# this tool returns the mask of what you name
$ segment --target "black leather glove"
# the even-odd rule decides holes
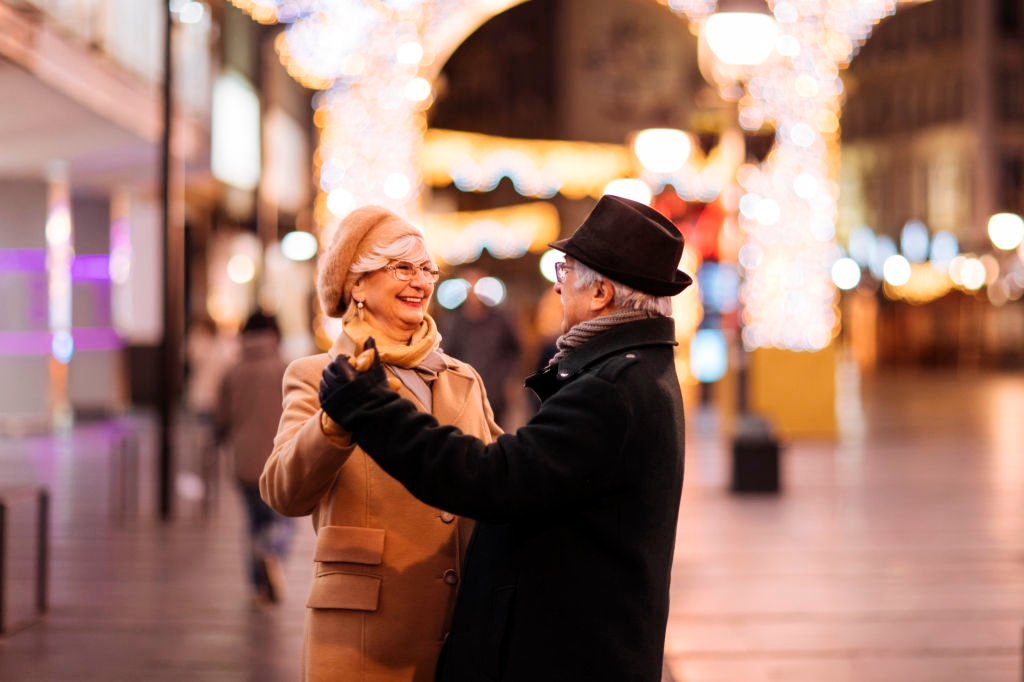
[[[378,384],[386,384],[386,377],[373,337],[368,337],[362,352],[354,358],[340,355],[324,368],[319,389],[319,398],[322,409],[334,422],[341,423],[342,418],[349,410],[350,406],[359,404],[361,397],[366,390]]]

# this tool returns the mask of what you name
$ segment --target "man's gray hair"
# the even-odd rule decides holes
[[[666,316],[672,316],[672,305],[670,296],[657,296],[636,290],[598,272],[576,260],[572,267],[575,277],[574,284],[575,288],[579,289],[596,284],[598,280],[604,280],[610,282],[614,289],[613,304],[619,308],[654,312]]]

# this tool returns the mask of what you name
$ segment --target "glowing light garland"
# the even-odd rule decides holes
[[[879,20],[895,11],[896,0],[782,0],[771,4],[781,31],[774,56],[754,70],[739,101],[740,124],[750,130],[769,124],[776,130],[776,145],[764,164],[739,178],[753,209],[739,217],[748,238],[740,257],[747,278],[741,293],[744,304],[744,346],[813,351],[827,347],[837,330],[836,292],[830,278],[838,191],[835,180],[842,88],[839,74]],[[455,47],[483,22],[523,0],[231,0],[258,21],[291,23],[278,47],[283,61],[298,80],[326,88],[315,97],[316,121],[323,132],[316,160],[320,185],[316,217],[326,240],[342,216],[358,204],[379,203],[416,218],[422,186],[418,162],[426,126],[425,112],[432,102],[421,81],[432,83]],[[715,0],[658,0],[699,26],[716,8]]]
[[[493,191],[503,177],[508,177],[519,194],[529,197],[549,198],[559,194],[575,199],[601,197],[611,181],[640,178],[649,195],[652,188],[660,191],[664,185],[672,185],[684,200],[710,202],[734,181],[736,170],[743,160],[744,142],[737,131],[725,131],[718,145],[705,156],[701,150],[694,149],[684,163],[668,172],[657,173],[646,170],[635,158],[627,145],[554,140],[516,139],[435,128],[426,131],[419,168],[423,181],[434,188],[453,184],[461,191]]]
[[[740,224],[748,237],[739,257],[746,274],[741,296],[745,306],[743,340],[746,348],[769,347],[811,351],[826,348],[837,331],[836,290],[831,282],[838,189],[835,181],[842,90],[839,69],[848,64],[877,21],[895,11],[895,1],[834,0],[830,1],[794,0],[775,2],[773,8],[780,30],[779,44],[787,56],[780,54],[756,69],[739,104],[740,122],[751,129],[766,123],[776,128],[775,146],[762,167],[739,178],[754,210],[740,213]]]
[[[528,252],[541,253],[547,248],[547,244],[558,238],[560,227],[558,210],[548,202],[533,202],[507,207],[478,211],[465,211],[453,214],[429,214],[425,216],[423,226],[430,247],[446,264],[457,265],[477,260],[485,248],[498,259],[519,258]]]
[[[635,169],[629,150],[623,145],[563,141],[514,139],[457,131],[433,129],[427,131],[421,162],[421,172],[425,181],[432,186],[445,186],[453,183],[461,191],[492,191],[503,177],[510,177],[517,192],[524,196],[548,198],[560,193],[571,198],[600,197],[602,188],[612,179],[629,176]]]

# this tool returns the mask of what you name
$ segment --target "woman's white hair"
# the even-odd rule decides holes
[[[575,274],[574,287],[579,289],[596,284],[600,279],[611,283],[614,289],[613,304],[621,309],[631,309],[654,312],[666,316],[672,316],[671,296],[657,296],[637,290],[599,273],[577,260],[573,263],[572,268]]]
[[[419,265],[428,261],[432,267],[436,267],[423,238],[416,235],[409,234],[400,237],[392,241],[375,245],[366,253],[353,262],[350,268],[350,272],[360,274],[372,272],[382,269],[390,263],[396,261],[406,261],[415,265]]]

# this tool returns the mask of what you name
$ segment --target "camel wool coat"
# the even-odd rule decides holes
[[[323,369],[338,352],[353,355],[353,343],[342,333],[331,352],[298,359],[289,365],[283,384],[283,412],[273,448],[260,480],[261,497],[275,510],[289,516],[310,515],[317,538],[314,553],[314,572],[307,604],[301,679],[307,682],[433,682],[437,659],[448,632],[472,521],[419,501],[352,442],[350,436],[320,410],[318,391]],[[432,413],[441,424],[451,424],[490,443],[500,434],[479,376],[471,366],[442,354],[445,367],[431,383]],[[423,411],[423,406],[403,384],[398,391]]]

